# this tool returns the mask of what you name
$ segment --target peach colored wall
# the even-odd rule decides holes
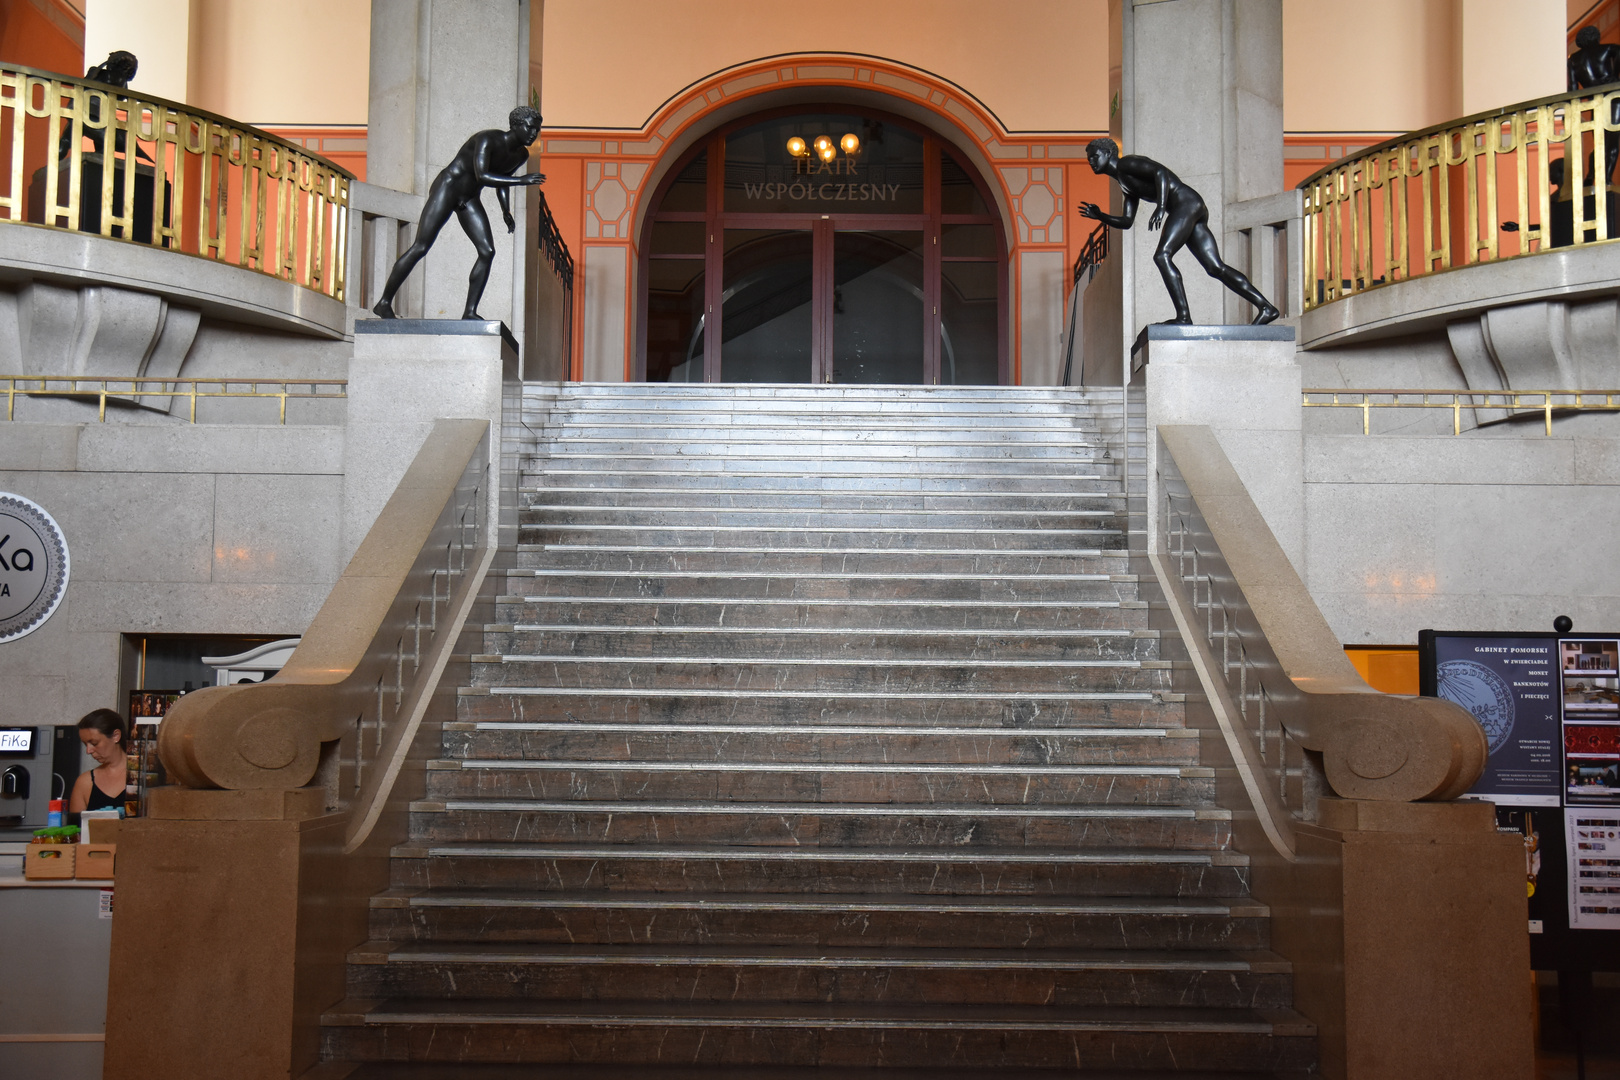
[[[1353,11],[1325,0],[1284,0],[1284,125],[1287,132],[1401,132],[1426,127],[1455,117],[1563,90],[1563,34],[1567,21],[1566,6],[1558,0],[1359,0]]]
[[[364,0],[193,0],[190,103],[251,124],[366,124],[369,63],[370,1]]]
[[[819,0],[813,5],[735,0],[546,0],[543,105],[548,126],[599,128],[640,127],[667,99],[691,83],[736,64],[780,54],[818,51],[866,54],[903,62],[959,85],[977,97],[1012,132],[1105,130],[1107,126],[1107,0],[1023,0],[990,4],[978,0]]]

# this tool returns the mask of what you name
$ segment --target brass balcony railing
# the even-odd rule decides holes
[[[196,424],[198,400],[229,399],[257,399],[278,401],[278,424],[287,424],[287,401],[308,399],[345,400],[347,395],[347,380],[285,380],[263,379],[51,376],[0,376],[0,395],[6,399],[6,420],[14,420],[17,398],[64,398],[98,402],[98,421],[105,422],[108,401],[172,410],[172,399],[179,398],[187,403],[186,418]]]
[[[347,211],[352,174],[309,151],[255,128],[191,107],[94,82],[12,65],[0,65],[0,219],[88,233],[208,258],[264,273],[344,301]]]
[[[1463,428],[1462,415],[1467,410],[1477,418],[1479,410],[1486,410],[1492,418],[1538,416],[1542,419],[1546,436],[1552,434],[1552,422],[1555,414],[1565,415],[1580,412],[1620,412],[1620,390],[1557,391],[1537,390],[1477,391],[1433,390],[1352,390],[1304,389],[1301,404],[1307,408],[1352,409],[1360,412],[1363,434],[1371,434],[1373,410],[1404,409],[1445,410],[1451,413],[1453,435],[1460,435]]]
[[[1620,86],[1599,91],[1557,95],[1471,116],[1393,138],[1334,163],[1302,181],[1304,310],[1378,287],[1449,269],[1620,238],[1620,196],[1605,171],[1605,149],[1620,140]]]

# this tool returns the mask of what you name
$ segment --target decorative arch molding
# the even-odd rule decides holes
[[[1091,180],[1083,149],[1096,132],[1012,134],[974,94],[933,73],[891,60],[859,54],[818,52],[765,57],[717,71],[674,94],[638,129],[545,128],[542,169],[548,173],[548,196],[565,239],[585,263],[585,288],[579,291],[575,324],[583,328],[570,375],[578,380],[630,379],[632,370],[635,246],[652,195],[664,175],[693,143],[715,129],[751,113],[794,104],[843,104],[879,108],[928,128],[963,151],[986,180],[1005,224],[1013,278],[1011,323],[1015,381],[1026,353],[1043,365],[1055,353],[1068,267],[1084,241],[1084,231],[1065,219],[1080,199],[1107,200],[1073,190]]]

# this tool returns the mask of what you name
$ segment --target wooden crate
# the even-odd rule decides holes
[[[78,845],[78,852],[75,867],[75,877],[80,880],[110,880],[114,879],[116,845],[104,843],[85,843]]]
[[[75,874],[77,844],[47,844],[43,845],[29,845],[26,850],[24,869],[26,880],[72,880]]]

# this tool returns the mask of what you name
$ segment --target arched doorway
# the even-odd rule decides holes
[[[720,129],[690,148],[657,188],[641,237],[637,376],[651,382],[756,382],[994,384],[1009,382],[1007,260],[1004,228],[987,187],[965,156],[938,135],[884,112],[839,105],[785,109],[748,117]]]

